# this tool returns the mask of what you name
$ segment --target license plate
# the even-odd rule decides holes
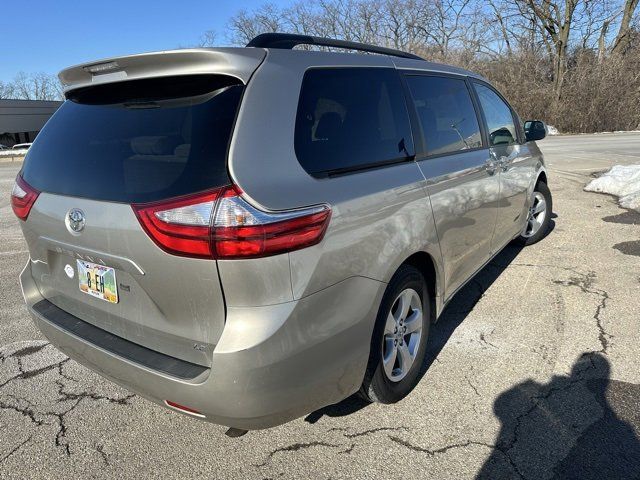
[[[118,303],[118,298],[115,271],[114,269],[106,266],[81,260],[77,260],[77,264],[79,283],[79,287],[82,292],[111,303]]]

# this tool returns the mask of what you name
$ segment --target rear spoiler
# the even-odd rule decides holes
[[[65,95],[72,90],[93,85],[154,77],[201,74],[219,74],[233,76],[246,84],[251,76],[266,56],[266,50],[255,48],[198,48],[155,52],[104,59],[99,61],[77,65],[61,71],[58,76],[64,88]]]

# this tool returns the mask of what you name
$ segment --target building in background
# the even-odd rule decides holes
[[[0,144],[11,147],[15,144],[32,142],[44,125],[62,103],[58,101],[22,100],[0,99]]]

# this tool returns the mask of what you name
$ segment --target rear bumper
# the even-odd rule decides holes
[[[314,294],[296,301],[261,307],[228,308],[224,331],[214,351],[211,367],[200,371],[194,378],[181,378],[167,373],[145,358],[135,356],[141,353],[112,349],[109,343],[102,343],[83,329],[73,329],[73,319],[65,325],[51,316],[54,310],[43,309],[43,299],[33,280],[29,261],[20,278],[26,303],[36,324],[49,341],[70,357],[116,383],[164,407],[167,400],[190,407],[202,413],[207,421],[236,428],[257,429],[275,426],[345,398],[356,391],[360,386],[368,359],[370,339],[379,303],[384,290],[384,284],[364,277],[352,277]]]

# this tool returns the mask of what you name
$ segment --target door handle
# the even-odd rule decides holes
[[[500,162],[496,162],[492,157],[485,162],[485,168],[488,174],[490,175],[494,175],[497,169],[497,164]]]

